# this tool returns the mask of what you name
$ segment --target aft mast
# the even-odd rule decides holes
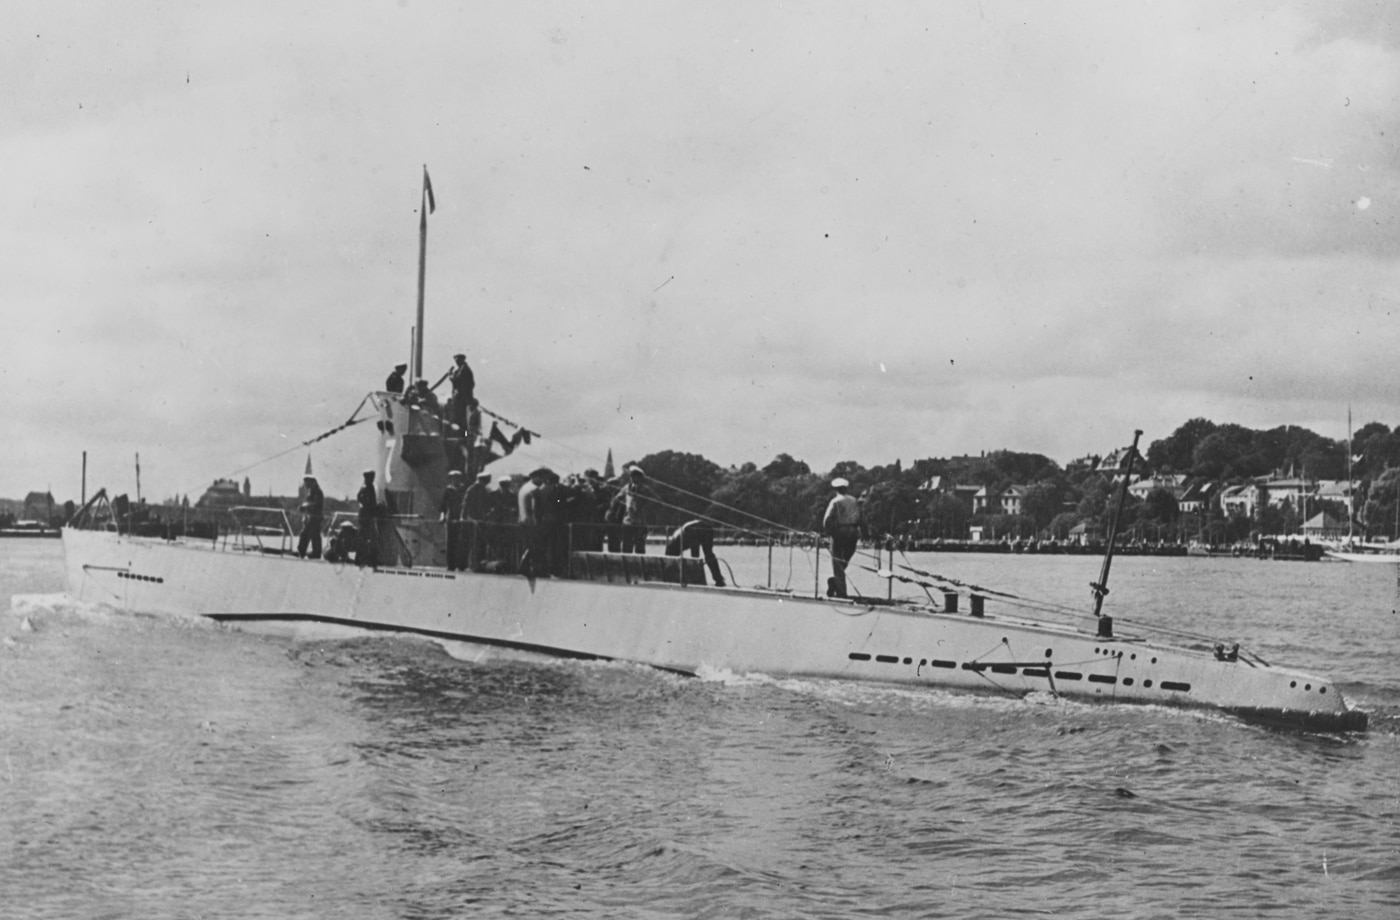
[[[1091,584],[1095,600],[1094,614],[1098,622],[1098,636],[1110,639],[1113,635],[1112,617],[1101,613],[1103,599],[1109,592],[1108,581],[1119,522],[1126,501],[1133,465],[1142,431],[1136,430],[1129,452],[1116,511],[1110,523],[1104,559],[1099,580]]]

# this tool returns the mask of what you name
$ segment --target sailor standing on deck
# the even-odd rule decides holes
[[[363,474],[364,482],[357,495],[359,506],[358,516],[360,540],[356,555],[356,562],[360,567],[377,565],[379,538],[378,519],[380,515],[380,508],[374,484],[375,474],[374,470],[365,470]]]
[[[305,489],[305,498],[299,506],[303,516],[303,529],[299,540],[297,553],[298,557],[304,558],[307,554],[309,544],[311,559],[319,559],[322,554],[322,545],[321,532],[323,524],[324,504],[324,496],[315,476],[309,474],[304,477]]]
[[[491,473],[482,472],[477,475],[475,482],[468,486],[463,495],[461,506],[467,545],[467,567],[473,571],[480,571],[483,558],[491,558],[490,551],[492,532],[493,503],[495,499],[490,490]]]
[[[448,475],[448,479],[440,505],[440,520],[445,523],[447,530],[446,567],[450,572],[464,568],[463,537],[461,520],[464,492],[464,474],[459,470],[451,470]]]
[[[628,472],[627,481],[613,498],[611,511],[620,512],[621,534],[621,552],[645,554],[647,550],[646,544],[648,509],[649,504],[657,499],[647,482],[645,472],[638,466],[632,466]]]
[[[837,478],[832,481],[832,487],[837,493],[828,504],[823,520],[823,531],[831,537],[831,547],[833,575],[828,581],[828,597],[847,597],[845,575],[848,564],[855,552],[860,534],[862,518],[860,504],[848,493],[849,483],[845,478]]]
[[[475,405],[474,388],[474,376],[472,370],[465,360],[465,354],[454,354],[454,366],[448,373],[453,391],[452,402],[451,422],[464,432],[468,427],[469,410]]]
[[[520,557],[519,568],[524,573],[532,575],[548,574],[544,558],[545,552],[541,530],[541,513],[544,496],[542,492],[552,472],[542,467],[531,472],[528,480],[522,485],[517,494],[519,532],[523,551]]]

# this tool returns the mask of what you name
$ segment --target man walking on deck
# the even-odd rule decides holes
[[[843,598],[847,596],[845,575],[847,567],[856,550],[861,530],[861,508],[856,499],[849,494],[849,482],[843,478],[837,478],[832,481],[832,488],[837,492],[828,505],[823,518],[823,530],[831,539],[831,548],[833,575],[828,581],[828,597]]]

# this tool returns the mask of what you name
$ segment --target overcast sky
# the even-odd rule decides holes
[[[257,494],[293,492],[308,453],[332,495],[351,493],[370,455],[368,424],[306,449],[287,450],[342,422],[408,351],[414,318],[422,164],[430,169],[438,206],[429,227],[425,364],[434,380],[465,350],[483,403],[589,462],[611,448],[619,462],[670,448],[731,465],[789,452],[821,472],[846,458],[868,465],[1005,448],[1043,453],[1060,462],[1127,443],[1140,427],[1148,444],[1194,416],[1262,428],[1289,423],[1344,438],[1347,417],[1400,424],[1400,222],[1400,10],[1388,2],[1248,3],[767,2],[649,3],[72,3],[11,1],[0,41],[0,302],[5,332],[0,497],[51,487],[59,499],[79,497],[82,450],[89,451],[88,487],[132,491],[137,451],[146,498],[199,493],[217,476],[249,476]]]

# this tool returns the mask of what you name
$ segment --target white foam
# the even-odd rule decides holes
[[[918,712],[934,709],[1003,712],[1031,709],[1051,709],[1067,713],[1095,711],[1099,704],[1060,697],[1047,691],[1037,691],[1022,695],[983,693],[945,687],[884,684],[840,679],[776,677],[757,672],[741,673],[725,668],[702,665],[696,673],[699,679],[728,687],[771,686],[785,691],[822,698],[841,705],[867,705],[879,703],[899,709]]]
[[[10,613],[22,621],[32,623],[36,619],[54,615],[75,615],[85,619],[105,620],[119,614],[115,609],[99,603],[76,601],[63,592],[51,594],[17,594],[11,596]]]
[[[167,614],[156,615],[130,612],[103,602],[79,601],[64,593],[47,594],[17,594],[11,596],[11,616],[30,623],[32,628],[50,617],[71,618],[98,624],[113,624],[140,619],[155,620],[186,628],[219,628],[219,624],[207,618],[192,614],[186,616]]]

